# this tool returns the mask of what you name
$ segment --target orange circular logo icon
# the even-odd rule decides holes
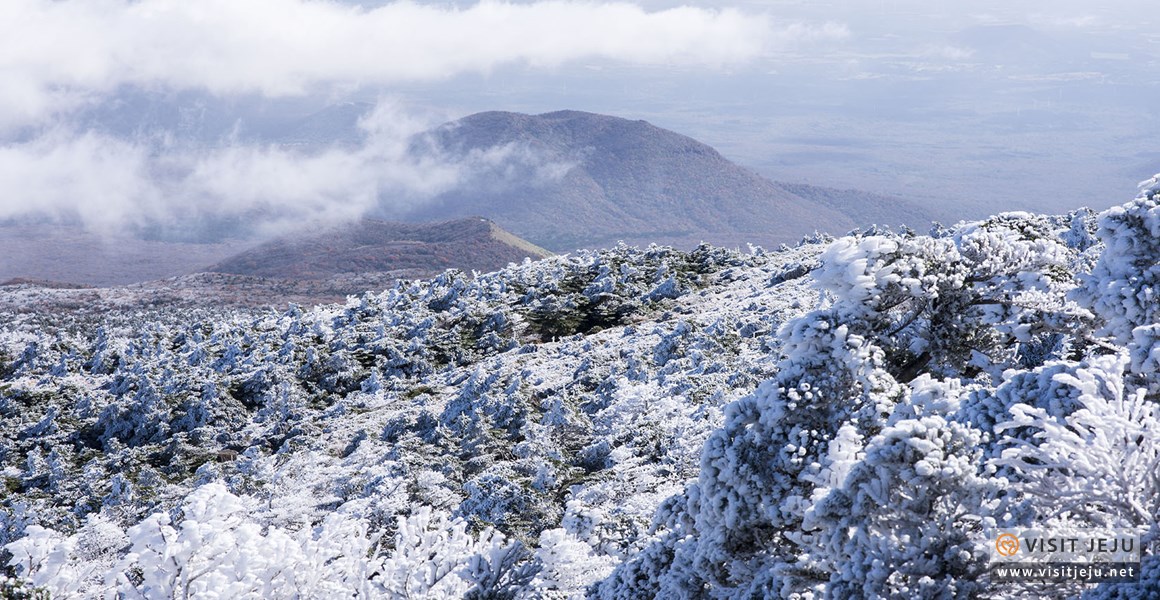
[[[996,549],[999,555],[1006,557],[1014,556],[1019,551],[1020,543],[1017,537],[1012,534],[1001,534],[996,541]]]

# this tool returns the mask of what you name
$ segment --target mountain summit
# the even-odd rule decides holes
[[[721,244],[788,242],[818,230],[840,233],[858,225],[837,202],[820,202],[818,196],[832,197],[837,191],[811,187],[812,194],[801,195],[731,162],[708,145],[642,121],[576,111],[562,111],[536,115],[485,111],[435,129],[425,140],[432,151],[461,158],[490,152],[503,160],[472,175],[476,180],[400,216],[410,221],[482,214],[537,244],[556,251],[611,245],[621,240],[641,244],[656,242],[688,247],[703,240]],[[879,216],[881,221],[894,223],[900,216],[893,211]]]
[[[792,243],[818,230],[836,235],[867,224],[906,225],[921,230],[938,214],[903,200],[869,193],[771,181],[729,161],[710,146],[643,121],[575,111],[564,111],[535,115],[501,112],[481,112],[412,137],[408,150],[417,165],[442,165],[459,176],[447,192],[425,200],[380,198],[379,208],[366,216],[418,224],[484,217],[530,243],[557,252],[614,246],[619,240],[634,245],[660,243],[688,250],[703,241],[731,247]],[[102,236],[75,224],[45,220],[0,222],[0,281],[18,277],[102,285],[123,284],[191,274],[209,263],[234,274],[256,275],[282,261],[274,273],[299,280],[315,280],[331,272],[395,270],[438,270],[454,266],[487,271],[504,266],[512,257],[480,265],[434,254],[395,253],[402,261],[419,260],[417,267],[388,260],[390,252],[371,259],[350,247],[352,261],[342,264],[337,255],[313,257],[330,265],[296,263],[278,253],[303,257],[318,229],[311,224],[246,256],[233,256],[265,240],[260,232],[278,218],[278,208],[233,216],[229,211],[150,220]],[[370,106],[346,103],[269,130],[261,139],[279,148],[307,155],[365,143],[358,124]],[[217,131],[210,121],[197,126],[189,131]],[[345,232],[368,234],[366,222]]]

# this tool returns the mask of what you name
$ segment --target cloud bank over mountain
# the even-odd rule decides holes
[[[110,233],[191,219],[245,219],[272,232],[307,221],[336,223],[355,219],[373,209],[401,210],[507,165],[522,165],[548,179],[567,168],[513,143],[452,155],[423,147],[421,133],[435,125],[387,99],[367,111],[358,121],[357,144],[294,145],[235,140],[209,146],[154,139],[125,139],[99,132],[55,129],[26,142],[0,147],[0,189],[11,191],[0,197],[0,219],[43,218],[82,224],[94,231]]]
[[[412,135],[460,115],[398,101],[394,88],[511,68],[550,73],[563,65],[583,60],[661,69],[718,69],[749,62],[785,44],[841,38],[846,29],[835,24],[776,23],[765,14],[726,8],[675,7],[652,10],[636,3],[557,0],[525,3],[486,1],[456,6],[403,2],[372,6],[316,0],[205,1],[193,3],[170,0],[110,0],[80,1],[14,0],[0,5],[0,22],[19,23],[0,45],[0,219],[31,217],[82,223],[97,231],[121,230],[156,221],[208,214],[227,219],[263,213],[267,222],[350,219],[379,203],[416,203],[470,179],[470,172],[506,160],[535,163],[541,159],[519,148],[500,147],[453,159],[432,154],[417,158],[406,151]],[[322,107],[359,90],[380,97],[379,105],[360,114],[356,143],[297,144],[271,137],[238,135],[274,103],[296,98]],[[224,131],[190,137],[178,130],[203,119],[201,103],[185,106],[173,98],[192,93],[212,102],[250,102],[246,109],[223,115]],[[144,94],[160,98],[178,113],[172,121],[156,127],[125,98]],[[119,113],[123,127],[108,126],[109,115]],[[545,174],[560,170],[545,163]]]
[[[520,64],[549,68],[580,59],[608,59],[631,64],[713,66],[747,61],[780,44],[804,39],[841,37],[845,32],[841,26],[775,25],[769,17],[735,10],[680,7],[650,12],[633,3],[550,1],[521,4],[487,1],[460,8],[399,1],[372,9],[311,0],[257,0],[243,3],[219,0],[192,3],[173,0],[62,2],[15,0],[0,7],[0,21],[22,24],[0,42],[0,65],[7,74],[0,86],[0,125],[11,127],[42,119],[124,85],[204,89],[216,94],[254,93],[272,97],[317,92],[320,86],[346,87],[444,79],[464,72],[486,73],[503,65]]]

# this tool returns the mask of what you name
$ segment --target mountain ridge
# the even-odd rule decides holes
[[[732,162],[711,147],[689,137],[636,120],[571,110],[532,115],[495,111],[474,114],[433,130],[425,140],[439,152],[461,158],[488,148],[517,147],[528,153],[516,156],[515,166],[530,170],[542,163],[569,165],[558,178],[489,189],[471,185],[438,196],[429,203],[403,214],[409,220],[425,220],[437,215],[485,214],[516,234],[559,252],[580,246],[609,245],[622,240],[630,244],[662,243],[688,247],[700,242],[735,244],[738,240],[761,244],[789,243],[816,230],[842,232],[860,225],[834,208],[803,197]]]
[[[387,198],[366,217],[418,223],[484,216],[516,236],[555,252],[610,246],[623,242],[632,245],[667,244],[688,250],[704,242],[741,249],[750,244],[772,247],[795,242],[818,231],[837,235],[869,223],[897,225],[903,222],[921,231],[935,217],[930,210],[903,200],[861,192],[773,182],[731,162],[712,148],[692,138],[637,120],[571,110],[532,115],[498,111],[476,113],[412,138],[411,155],[465,166],[465,175],[458,188],[406,209],[391,208],[394,200]],[[18,277],[101,285],[120,285],[183,275],[218,264],[260,243],[264,224],[261,213],[228,219],[200,213],[164,222],[145,222],[118,233],[99,234],[69,225],[42,222],[0,223],[0,281]],[[301,118],[270,141],[303,153],[356,146],[366,140],[357,123],[372,105],[344,104]],[[467,256],[463,268],[491,270],[507,263],[473,264]],[[312,226],[305,225],[296,235],[310,235]],[[460,264],[450,260],[433,266],[443,268]],[[194,120],[186,132],[203,130]],[[363,261],[370,268],[386,268]]]
[[[503,230],[490,220],[480,217],[421,224],[398,223],[372,219],[283,235],[237,254],[204,269],[208,272],[292,279],[321,279],[342,274],[406,271],[410,273],[423,272],[431,275],[452,267],[468,271],[490,272],[526,258],[544,258],[550,253]]]

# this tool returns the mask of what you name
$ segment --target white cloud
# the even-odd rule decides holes
[[[319,86],[389,85],[401,82],[439,80],[467,72],[485,72],[510,63],[550,67],[577,60],[607,59],[634,63],[714,66],[752,59],[780,42],[845,36],[839,26],[775,28],[768,17],[734,10],[679,7],[650,12],[633,3],[554,0],[520,4],[486,0],[463,8],[397,2],[371,9],[320,0],[5,0],[0,3],[0,22],[10,24],[0,42],[0,127],[26,123],[122,85],[204,89],[216,94],[251,93],[278,97],[316,91]]]
[[[0,22],[8,25],[0,47],[0,218],[36,214],[81,219],[92,228],[108,230],[181,214],[251,215],[259,211],[285,219],[352,218],[387,200],[403,204],[422,201],[488,171],[492,177],[515,165],[522,172],[558,177],[568,166],[515,147],[496,148],[463,157],[408,154],[409,137],[435,123],[413,117],[387,101],[363,121],[366,143],[356,148],[303,149],[236,143],[214,148],[166,142],[164,131],[147,140],[130,140],[83,129],[78,108],[116,104],[119,91],[127,88],[151,91],[195,90],[222,98],[249,93],[263,98],[342,95],[352,90],[389,90],[398,84],[444,80],[466,73],[485,73],[510,64],[548,70],[574,61],[717,68],[768,56],[781,47],[842,38],[849,34],[842,25],[775,24],[767,15],[726,8],[672,7],[653,10],[636,3],[559,0],[516,2],[488,0],[456,6],[400,1],[370,7],[327,0],[0,0]]]
[[[359,123],[366,137],[358,147],[334,146],[308,150],[271,145],[233,144],[217,148],[168,146],[155,143],[128,141],[105,135],[57,129],[25,142],[0,146],[0,219],[33,215],[81,222],[93,231],[112,233],[130,227],[200,215],[245,216],[252,224],[276,230],[305,221],[336,222],[353,219],[375,210],[401,211],[461,185],[471,185],[481,177],[493,182],[506,171],[520,169],[548,179],[562,177],[570,166],[556,158],[535,153],[529,148],[511,144],[453,155],[424,144],[421,152],[412,148],[435,123],[412,115],[393,101],[382,101]]]
[[[975,53],[974,49],[947,44],[935,44],[926,46],[919,54],[921,56],[952,61],[962,61],[970,59]]]
[[[150,182],[147,153],[140,147],[121,141],[92,134],[76,135],[63,131],[53,131],[29,142],[0,147],[0,218],[24,216],[34,214],[60,218],[78,218],[97,228],[106,229],[119,223],[129,215],[146,218],[154,206],[148,201],[158,195],[154,185]]]

